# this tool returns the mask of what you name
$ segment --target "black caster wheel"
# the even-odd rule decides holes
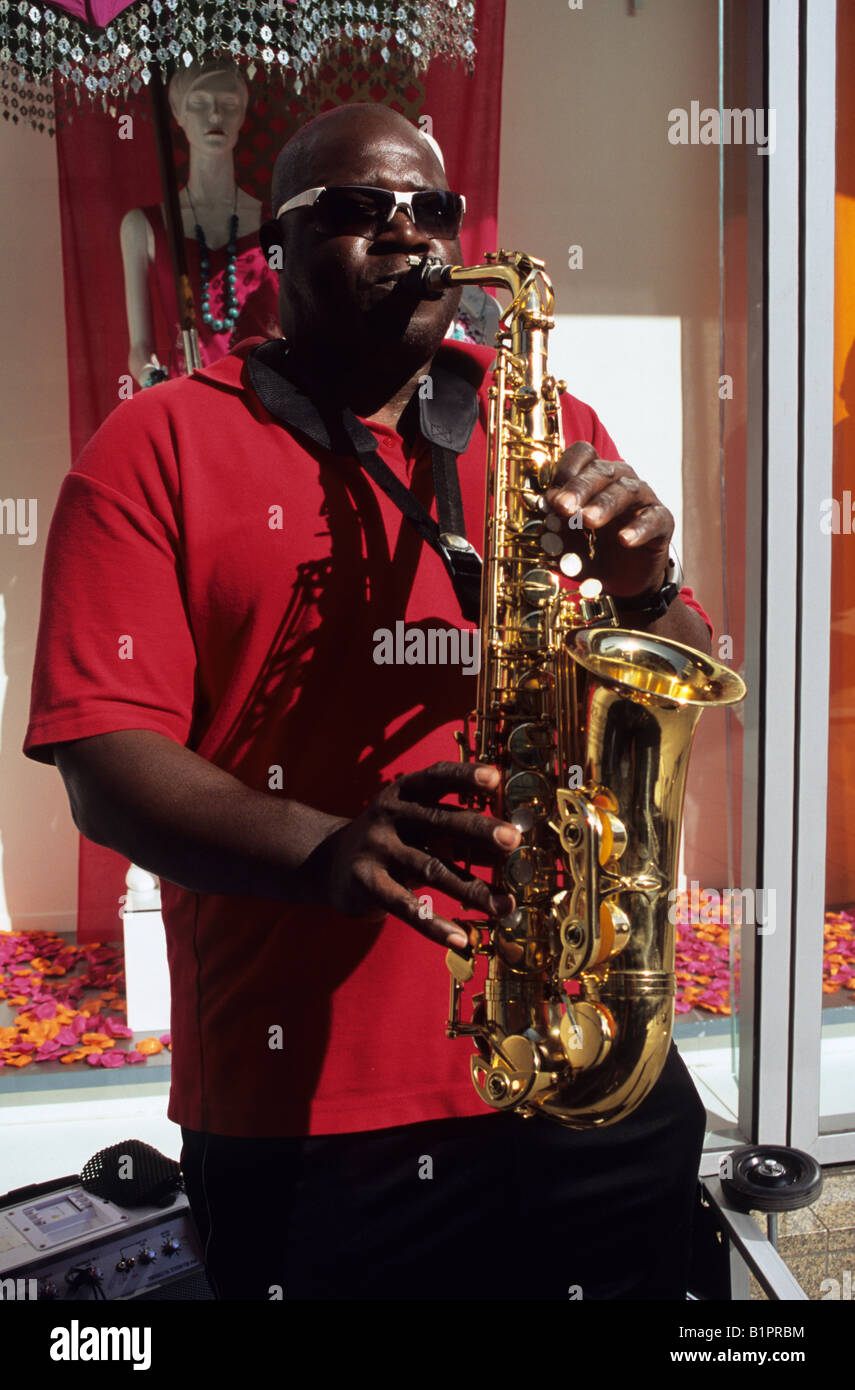
[[[743,1211],[758,1210],[773,1213],[795,1210],[810,1205],[820,1196],[823,1182],[822,1170],[814,1158],[802,1150],[780,1146],[767,1145],[744,1147],[733,1151],[730,1156],[731,1176],[721,1178],[723,1190],[734,1205]]]

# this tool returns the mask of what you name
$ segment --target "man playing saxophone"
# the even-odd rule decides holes
[[[213,366],[142,393],[112,413],[64,482],[51,530],[26,754],[60,768],[79,830],[160,876],[172,983],[173,1075],[168,1114],[183,1130],[182,1164],[213,1287],[221,1299],[446,1299],[473,1293],[447,1273],[455,1257],[477,1251],[477,1267],[504,1271],[499,1297],[533,1299],[683,1298],[704,1110],[675,1048],[650,1096],[622,1125],[592,1134],[485,1110],[441,1028],[448,999],[442,948],[466,944],[454,913],[508,913],[514,902],[466,866],[500,866],[520,843],[519,829],[472,807],[498,783],[496,770],[454,760],[453,734],[473,700],[465,672],[419,659],[425,634],[463,623],[446,558],[425,540],[424,515],[436,515],[436,441],[453,440],[464,534],[479,537],[483,510],[486,376],[493,352],[444,341],[460,292],[426,300],[413,291],[408,256],[458,262],[462,200],[451,193],[435,149],[399,114],[364,104],[330,111],[302,128],[275,163],[269,248],[279,243],[282,340],[248,340]],[[632,625],[708,651],[711,631],[690,590],[667,591],[672,514],[623,460],[591,408],[564,397],[566,449],[546,500],[562,523],[579,512],[596,541],[595,574],[609,594],[634,602]],[[403,661],[378,664],[376,633],[404,625]],[[264,1221],[246,1221],[247,1194],[263,1197]],[[133,660],[118,659],[117,635],[132,637]]]

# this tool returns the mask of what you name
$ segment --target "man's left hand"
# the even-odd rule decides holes
[[[675,519],[650,488],[625,461],[609,461],[599,458],[592,444],[578,440],[565,451],[557,465],[553,486],[545,492],[547,501],[555,514],[568,519],[581,510],[583,526],[595,535],[595,558],[589,561],[584,530],[569,528],[567,535],[580,538],[576,546],[584,562],[582,577],[599,579],[607,593],[620,597],[658,590],[664,583]]]

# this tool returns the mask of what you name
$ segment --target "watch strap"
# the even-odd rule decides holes
[[[655,620],[663,616],[679,593],[677,584],[670,582],[663,585],[659,590],[630,597],[611,596],[614,604],[618,611],[626,612],[637,618],[642,617],[646,619]]]

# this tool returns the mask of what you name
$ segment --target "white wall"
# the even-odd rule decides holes
[[[46,135],[0,121],[0,204],[3,208],[0,266],[0,314],[4,343],[0,388],[0,498],[37,499],[35,544],[19,544],[17,535],[0,535],[0,929],[69,929],[77,919],[77,836],[58,772],[25,759],[20,751],[27,722],[46,533],[61,481],[70,464],[64,312],[55,142]]]
[[[569,391],[595,408],[622,455],[668,506],[675,518],[674,544],[682,554],[682,525],[683,505],[682,460],[683,455],[681,321],[678,315],[557,314],[555,328],[550,343],[550,359],[559,375],[567,375]]]
[[[653,315],[716,311],[716,147],[672,146],[667,139],[669,109],[697,100],[716,105],[717,59],[716,0],[651,0],[632,16],[625,0],[585,0],[584,9],[571,11],[562,0],[506,0],[499,208],[499,232],[504,245],[521,245],[544,258],[555,281],[559,313]],[[567,268],[567,246],[581,243],[585,262],[582,271]]]
[[[553,363],[572,393],[591,403],[631,466],[651,483],[677,517],[679,546],[685,448],[683,366],[696,336],[714,348],[717,317],[716,150],[676,147],[667,142],[668,111],[696,99],[716,100],[716,0],[653,0],[631,15],[626,0],[584,0],[583,8],[570,10],[564,0],[507,0],[500,167],[499,234],[503,246],[525,249],[545,259],[557,291]],[[715,443],[715,398],[712,393],[702,412],[710,427],[701,437]],[[570,269],[569,247],[582,247],[582,268]]]

